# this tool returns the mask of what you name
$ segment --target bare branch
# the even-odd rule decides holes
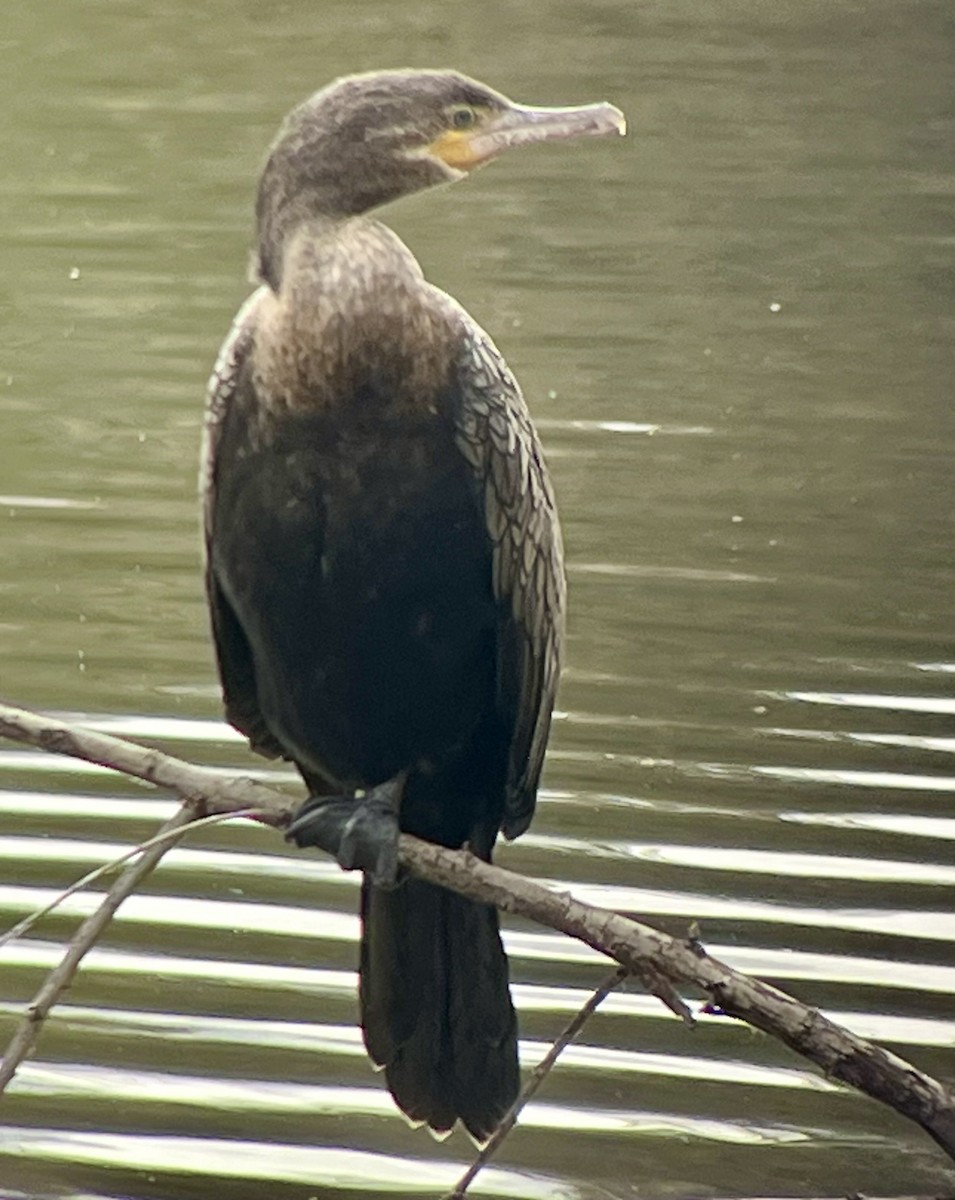
[[[170,846],[181,838],[182,834],[177,827],[159,833],[130,849],[116,858],[90,871],[61,892],[47,904],[31,913],[0,936],[0,950],[5,945],[24,936],[45,916],[54,911],[69,898],[155,846]],[[217,814],[192,820],[190,824],[190,831],[240,817],[258,819],[261,810],[250,809]]]
[[[66,953],[58,965],[47,977],[32,1002],[9,1044],[0,1066],[0,1095],[4,1091],[21,1063],[33,1048],[48,1014],[64,990],[69,987],[83,958],[96,942],[121,904],[152,871],[174,842],[167,838],[143,853],[141,857],[126,868],[110,889],[99,908],[83,921],[70,943]],[[191,806],[185,803],[163,827],[162,834],[181,834],[194,819]]]
[[[606,997],[631,974],[627,969],[621,967],[612,973],[594,992],[558,1036],[543,1059],[535,1066],[519,1095],[452,1192],[445,1200],[461,1200],[480,1171],[484,1168],[512,1130],[521,1112],[539,1088],[553,1068],[560,1054],[578,1036],[586,1022]]]
[[[777,989],[746,976],[709,955],[695,936],[683,941],[608,910],[588,905],[517,874],[484,862],[465,851],[454,851],[404,835],[400,836],[399,861],[415,875],[482,902],[531,919],[583,941],[641,977],[694,987],[708,996],[708,1010],[738,1018],[775,1037],[817,1064],[828,1077],[851,1085],[917,1122],[955,1161],[955,1093],[894,1054],[846,1030]],[[263,810],[259,820],[278,826],[286,825],[296,802],[251,780],[204,770],[120,739],[95,734],[34,714],[0,705],[0,735],[99,763],[171,789],[211,814],[253,807]]]
[[[262,810],[255,819],[269,825],[282,826],[287,824],[298,805],[297,801],[249,778],[199,767],[126,740],[80,728],[62,721],[0,703],[0,736],[36,746],[49,752],[79,758],[130,775],[174,792],[197,808],[197,814],[234,812],[238,809],[252,808]]]

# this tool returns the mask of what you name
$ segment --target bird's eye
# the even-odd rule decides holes
[[[469,106],[463,105],[452,110],[451,117],[451,123],[453,127],[458,130],[464,130],[473,127],[477,119],[477,115],[474,109]]]

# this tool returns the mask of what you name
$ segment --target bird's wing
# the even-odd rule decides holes
[[[248,737],[253,749],[269,757],[284,756],[284,751],[267,726],[259,708],[252,654],[243,630],[213,570],[211,548],[215,532],[217,481],[217,454],[222,431],[244,363],[253,345],[258,314],[268,288],[262,287],[251,295],[239,311],[221,348],[208,385],[201,454],[200,489],[202,504],[205,583],[227,721]]]
[[[554,495],[537,433],[516,381],[490,338],[460,309],[465,325],[464,349],[459,366],[459,400],[455,416],[457,446],[474,471],[493,550],[493,590],[500,607],[498,638],[498,692],[503,713],[513,720],[503,831],[509,839],[520,835],[531,822],[548,737],[561,666],[566,591],[561,536]]]
[[[216,359],[207,387],[200,459],[199,490],[202,505],[203,525],[203,549],[207,559],[212,530],[215,493],[216,462],[221,431],[233,397],[242,367],[253,343],[259,311],[269,289],[263,285],[250,295],[238,311]]]

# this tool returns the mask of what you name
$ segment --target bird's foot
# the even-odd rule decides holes
[[[396,885],[398,869],[398,806],[404,780],[392,780],[370,789],[361,797],[323,796],[311,797],[302,804],[289,826],[286,837],[301,847],[316,846],[335,857],[343,869],[360,869],[368,873],[376,886],[388,888]]]

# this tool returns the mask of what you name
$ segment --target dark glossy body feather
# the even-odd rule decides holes
[[[263,420],[250,361],[244,363],[219,430],[217,458],[231,466],[217,481],[208,574],[216,602],[219,658],[241,669],[243,705],[253,689],[256,720],[283,753],[295,760],[313,791],[347,792],[405,775],[400,817],[402,829],[453,847],[467,843],[488,858],[503,817],[513,726],[498,702],[497,647],[502,605],[492,592],[492,548],[474,471],[456,447],[453,414],[460,399],[447,390],[411,415],[388,421],[370,393],[360,406],[301,412]],[[360,983],[363,1029],[371,1058],[386,1066],[389,1085],[408,1116],[444,1130],[460,1118],[479,1138],[489,1133],[518,1088],[516,1026],[496,912],[415,880],[407,880],[393,892],[363,884]]]
[[[216,487],[216,529],[210,548],[210,575],[234,619],[227,656],[249,658],[258,710],[277,744],[309,774],[342,791],[372,786],[407,772],[403,826],[433,840],[456,846],[470,838],[489,848],[500,824],[511,729],[497,713],[496,649],[499,608],[491,584],[492,545],[479,504],[473,472],[455,446],[451,393],[431,398],[420,416],[386,419],[369,393],[360,405],[292,413],[262,421],[250,363],[245,364],[219,434],[218,457],[231,465]],[[419,792],[445,791],[440,811],[412,819],[413,799]],[[448,771],[458,776],[449,793]]]

